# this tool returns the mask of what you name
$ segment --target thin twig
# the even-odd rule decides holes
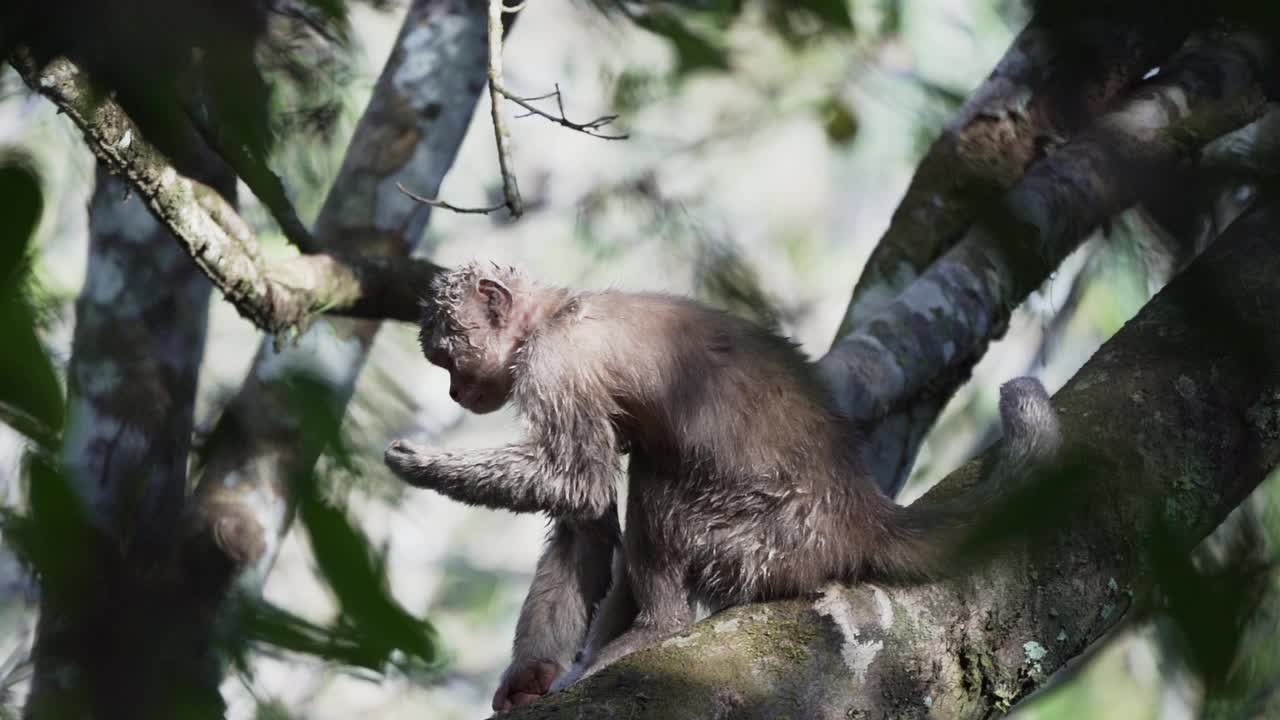
[[[551,92],[538,96],[527,97],[523,98],[526,101],[536,101],[548,99],[555,97],[559,94],[558,82],[556,85],[556,89]]]
[[[427,198],[410,191],[398,182],[396,187],[405,195],[418,202],[432,207],[439,208],[462,214],[489,214],[505,208],[509,208],[508,204],[504,203],[490,207],[460,207],[441,200]]]
[[[527,114],[521,116],[537,115],[568,128],[599,138],[609,140],[621,140],[629,138],[629,134],[607,134],[599,132],[599,128],[606,126],[617,120],[618,115],[604,115],[584,123],[580,123],[569,120],[565,114],[561,92],[557,83],[555,92],[540,96],[525,98],[511,92],[501,85],[497,86],[497,92],[526,110]],[[544,111],[533,105],[531,101],[544,100],[552,97],[556,99],[559,112],[558,116]],[[491,79],[491,89],[493,84]]]
[[[502,68],[503,18],[505,7],[503,0],[490,0],[488,24],[489,54],[488,79],[492,118],[499,164],[502,179],[504,201],[513,218],[517,218],[523,214],[523,204],[514,173],[510,138],[500,100],[502,83]]]

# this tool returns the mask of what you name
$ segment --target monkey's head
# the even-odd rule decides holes
[[[515,269],[486,268],[472,263],[438,276],[432,283],[429,297],[424,299],[419,339],[427,361],[450,372],[450,397],[469,411],[479,414],[492,412],[502,407],[510,397],[514,381],[513,370],[515,355],[527,333],[524,322],[517,322],[517,301],[510,288],[518,278]]]

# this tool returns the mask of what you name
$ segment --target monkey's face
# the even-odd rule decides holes
[[[511,394],[513,382],[512,361],[516,346],[514,329],[509,321],[511,296],[506,288],[481,278],[468,292],[460,293],[447,311],[425,321],[422,337],[424,354],[428,361],[450,372],[450,396],[464,408],[479,415],[495,411],[506,403]]]
[[[510,395],[513,379],[504,351],[490,343],[472,345],[458,340],[470,340],[474,332],[464,331],[465,337],[455,336],[424,349],[429,362],[448,371],[450,375],[450,397],[465,409],[477,414],[484,414],[498,410],[506,403]]]

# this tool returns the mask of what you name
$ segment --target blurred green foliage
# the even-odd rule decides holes
[[[30,244],[43,209],[42,196],[34,165],[24,157],[10,154],[0,156],[0,217],[6,219],[0,225],[0,330],[4,333],[6,350],[0,353],[0,420],[29,436],[47,442],[62,430],[62,395],[57,372],[45,353],[37,334],[37,309],[32,297]]]

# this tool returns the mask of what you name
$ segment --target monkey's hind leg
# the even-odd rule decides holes
[[[635,568],[630,553],[627,558],[629,583],[638,609],[634,622],[628,630],[605,645],[584,667],[579,679],[589,677],[625,656],[654,644],[688,627],[693,620],[694,610],[681,580],[683,565],[676,567],[668,566],[658,570],[652,566],[642,569]]]
[[[546,694],[552,682],[570,668],[586,639],[592,614],[610,586],[613,558],[620,541],[617,514],[615,509],[597,522],[575,523],[563,520],[556,521],[551,530],[517,623],[511,663],[502,676],[492,701],[494,711],[502,712],[531,701]]]
[[[626,573],[624,553],[619,547],[614,553],[612,585],[598,608],[592,621],[584,644],[570,669],[555,679],[548,692],[555,692],[571,685],[581,678],[586,669],[592,666],[603,647],[625,632],[632,626],[638,611]]]

